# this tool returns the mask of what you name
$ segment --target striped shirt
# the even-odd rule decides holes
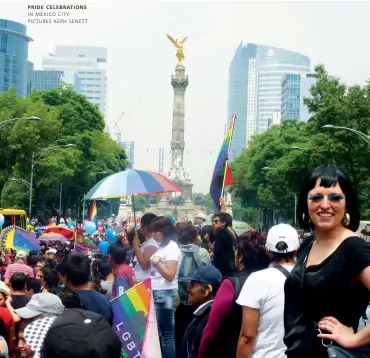
[[[27,276],[32,277],[34,277],[34,273],[31,267],[26,265],[25,263],[19,262],[15,262],[17,263],[11,264],[7,267],[4,277],[6,278],[10,278],[14,273],[23,273]]]

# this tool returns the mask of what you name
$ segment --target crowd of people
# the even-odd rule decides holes
[[[83,253],[75,252],[67,245],[55,247],[43,247],[42,252],[1,251],[2,265],[0,287],[0,357],[93,357],[116,358],[127,356],[117,335],[112,328],[114,312],[110,301],[140,282],[151,278],[154,304],[162,358],[284,358],[370,357],[370,326],[366,326],[367,318],[366,313],[370,300],[370,244],[355,234],[359,224],[360,212],[355,190],[349,179],[335,166],[325,165],[313,170],[303,183],[298,203],[298,216],[301,227],[310,234],[301,243],[296,229],[287,224],[276,224],[266,234],[251,230],[238,236],[233,229],[231,215],[225,212],[215,214],[209,226],[201,213],[194,222],[174,222],[168,218],[146,213],[141,219],[140,226],[127,235],[127,240],[118,239],[110,244],[107,255],[88,256]]]

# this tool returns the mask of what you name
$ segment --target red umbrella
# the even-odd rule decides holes
[[[45,230],[45,233],[54,233],[59,234],[66,238],[67,239],[72,239],[73,237],[73,231],[70,230],[65,228],[59,227],[50,227]]]

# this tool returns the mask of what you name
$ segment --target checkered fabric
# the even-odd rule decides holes
[[[34,356],[35,358],[39,357],[39,354],[45,337],[49,329],[54,322],[57,317],[54,316],[39,319],[26,326],[24,333],[24,340],[28,343],[32,350],[35,354]]]

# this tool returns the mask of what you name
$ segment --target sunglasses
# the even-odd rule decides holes
[[[220,220],[216,219],[217,220],[213,220],[211,221],[215,224],[222,222]]]

